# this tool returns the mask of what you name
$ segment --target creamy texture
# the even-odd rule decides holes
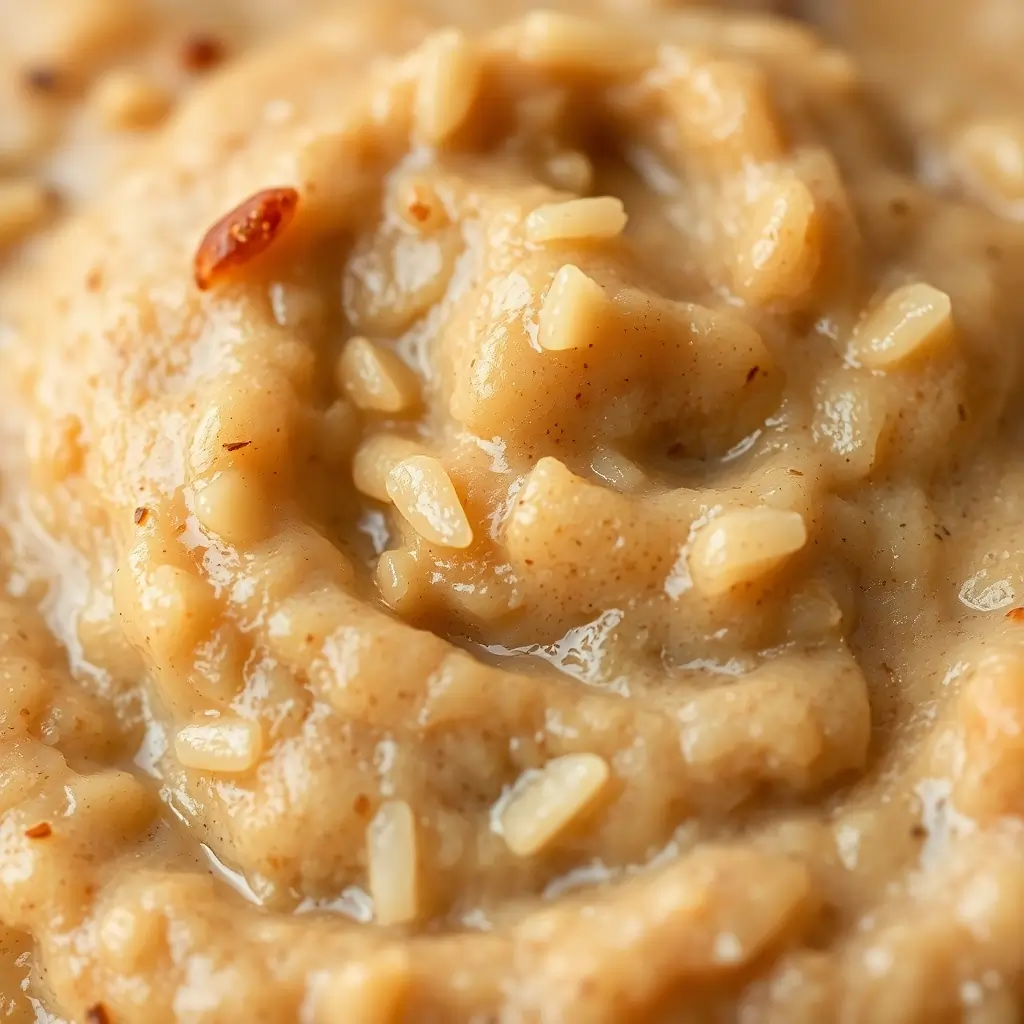
[[[1013,1022],[1024,997],[1024,566],[1016,539],[1021,505],[1018,334],[1024,326],[1024,237],[1012,188],[1023,134],[989,88],[1002,50],[969,31],[911,51],[932,76],[909,84],[898,60],[906,27],[880,3],[786,6],[823,30],[767,16],[625,1],[545,13],[514,3],[168,5],[98,2],[87,24],[108,34],[81,52],[12,42],[11,77],[46,58],[82,78],[55,97],[47,132],[12,165],[11,177],[58,186],[66,215],[50,207],[10,241],[54,223],[10,256],[2,278],[4,596],[0,628],[0,1014],[91,1022],[472,1021]],[[21,17],[28,40],[72,23],[79,6],[52,1]],[[199,33],[225,47],[226,69],[182,67],[182,44]],[[984,16],[1024,42],[1010,3],[987,2]],[[955,109],[935,60],[959,65]],[[969,6],[945,3],[935,20],[953,26]]]

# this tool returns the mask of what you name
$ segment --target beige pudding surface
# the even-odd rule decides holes
[[[1020,335],[1024,325],[1024,238],[1012,189],[1024,148],[979,70],[976,105],[942,106],[939,76],[914,101],[887,58],[900,31],[871,0],[799,11],[823,31],[768,15],[623,0],[537,11],[522,3],[96,3],[125,29],[95,47],[95,63],[50,47],[60,93],[47,140],[12,164],[9,181],[42,183],[53,206],[13,236],[0,282],[3,571],[0,662],[0,1019],[121,1024],[681,1021],[1013,1024],[1024,1001],[1024,575]],[[25,39],[67,28],[79,7],[50,0],[22,18]],[[986,53],[974,37],[947,44],[961,75]],[[21,40],[5,73],[20,75],[44,50]],[[936,17],[955,25],[967,6],[944,3]]]

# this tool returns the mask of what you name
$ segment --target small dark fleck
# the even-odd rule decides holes
[[[959,403],[957,406],[957,411],[959,418],[961,422],[965,422],[967,418],[967,414],[966,409],[963,403]]]
[[[669,457],[676,458],[682,456],[684,453],[684,445],[680,442],[674,442],[667,449],[666,453]]]
[[[233,452],[244,448],[251,444],[250,439],[245,441],[227,442],[222,445],[223,449],[229,452]]]
[[[804,477],[804,472],[790,467],[787,471],[791,476],[800,477]]]
[[[418,222],[423,223],[427,221],[431,214],[432,210],[430,205],[418,199],[414,199],[408,205],[408,213]]]
[[[365,794],[360,793],[356,797],[353,803],[353,809],[357,815],[364,816],[369,812],[371,805],[369,797]]]
[[[184,67],[188,70],[194,72],[201,72],[208,71],[222,62],[226,55],[226,47],[222,41],[211,35],[198,33],[188,37],[184,42],[181,56]]]
[[[47,822],[41,822],[24,831],[26,838],[33,840],[40,840],[49,838],[52,834],[52,826]]]
[[[137,507],[134,512],[133,518],[135,525],[144,525],[148,518],[149,514],[149,509],[145,507]]]
[[[111,1024],[111,1019],[107,1011],[102,1003],[98,1003],[86,1009],[85,1018],[86,1024]]]
[[[910,835],[916,839],[922,839],[926,838],[928,834],[928,830],[923,824],[917,823],[912,826],[910,830]]]
[[[896,197],[890,203],[890,209],[892,213],[897,216],[905,216],[909,211],[909,205],[906,199],[901,197]]]
[[[755,364],[748,372],[746,376],[746,382],[748,383],[752,382],[757,375],[760,369],[761,368]]]
[[[26,69],[24,73],[24,82],[31,91],[39,93],[51,94],[57,91],[61,83],[60,75],[54,68],[42,65]]]

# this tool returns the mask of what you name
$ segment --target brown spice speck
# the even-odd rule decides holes
[[[292,187],[279,187],[264,190],[254,194],[237,206],[212,226],[203,238],[195,254],[193,267],[195,283],[200,290],[206,290],[232,270],[250,263],[269,248],[281,235],[293,219],[298,205],[299,193]]]
[[[432,211],[429,205],[421,200],[417,199],[413,199],[408,205],[408,211],[411,217],[421,223],[425,223],[429,218]]]
[[[29,840],[40,840],[49,838],[52,834],[52,826],[47,822],[41,822],[26,830],[24,834]]]
[[[148,518],[149,514],[149,509],[145,507],[137,507],[134,512],[133,520],[136,525],[144,525]]]
[[[361,816],[365,816],[370,812],[371,804],[369,797],[365,794],[360,793],[355,798],[353,805],[354,812]]]
[[[111,1019],[106,1009],[102,1003],[98,1003],[86,1009],[85,1018],[86,1024],[111,1024]]]
[[[43,65],[26,68],[23,74],[23,80],[27,88],[34,93],[45,94],[51,94],[57,91],[61,82],[61,77],[55,68]]]
[[[748,383],[752,382],[759,372],[761,368],[757,365],[754,365],[748,372],[746,376],[746,382]]]
[[[1024,607],[1018,607],[1009,610],[1005,617],[1009,620],[1016,623],[1020,623],[1024,622]]]
[[[910,830],[910,835],[916,839],[923,839],[927,837],[928,831],[923,824],[917,823],[912,826]]]
[[[244,441],[239,441],[223,443],[222,448],[230,453],[244,448],[251,444],[251,440],[246,440]]]
[[[195,73],[206,72],[219,64],[226,58],[226,46],[220,39],[208,34],[196,33],[186,38],[181,51],[181,58],[183,66],[188,70]]]

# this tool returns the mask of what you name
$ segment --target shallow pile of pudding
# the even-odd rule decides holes
[[[508,0],[486,10],[450,2],[353,5],[270,42],[200,82],[162,128],[133,135],[110,182],[8,260],[0,282],[0,523],[0,1019],[120,1024],[731,1021],[741,1024],[1014,1024],[1024,997],[1024,489],[1021,362],[1024,327],[1024,228],[1013,219],[1024,184],[1024,135],[1005,122],[961,121],[959,134],[878,92],[855,59],[792,20],[628,1],[538,12]],[[66,127],[88,123],[89,102],[75,100]],[[48,149],[36,171],[63,165]]]

